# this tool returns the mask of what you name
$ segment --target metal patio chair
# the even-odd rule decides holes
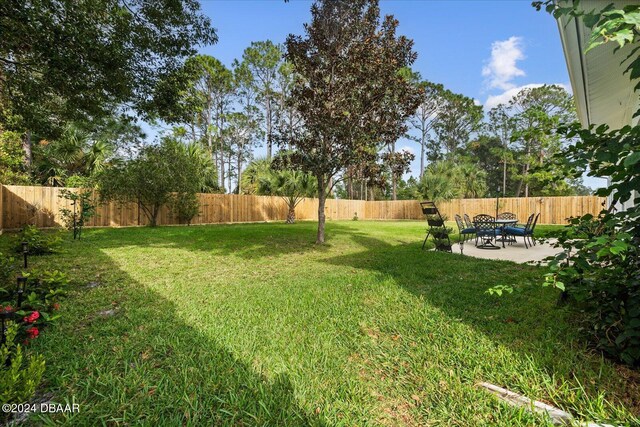
[[[483,249],[499,249],[499,247],[493,243],[500,232],[496,228],[495,217],[485,214],[481,214],[473,217],[473,222],[476,232],[476,247]],[[478,240],[479,238],[482,244],[478,245]]]
[[[470,227],[466,226],[462,218],[459,214],[456,214],[455,217],[456,223],[459,230],[459,233],[462,240],[464,242],[472,238],[472,237],[475,233],[475,227]]]
[[[516,220],[517,220],[517,215],[513,213],[509,212],[505,212],[498,214],[497,219]]]
[[[515,241],[516,236],[521,236],[527,249],[531,246],[535,246],[535,241],[533,238],[533,233],[537,222],[540,215],[531,214],[528,218],[526,224],[522,227],[513,226],[505,227],[505,234],[513,237],[514,241]],[[527,239],[529,240],[529,244],[527,244]]]
[[[517,215],[513,213],[509,212],[504,212],[499,214],[498,213],[497,219],[500,220],[512,220],[517,221]],[[503,234],[502,238],[507,240],[508,243],[515,243],[515,238],[514,236],[510,236],[503,232],[505,227],[503,226],[502,230]]]

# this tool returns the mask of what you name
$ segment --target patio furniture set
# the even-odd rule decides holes
[[[515,214],[508,212],[497,214],[497,217],[485,214],[475,215],[472,222],[468,215],[464,213],[464,219],[459,215],[455,215],[455,220],[461,236],[461,244],[475,237],[475,246],[480,249],[500,249],[500,246],[495,243],[502,242],[502,248],[505,248],[505,244],[515,244],[517,237],[522,237],[526,248],[537,245],[534,238],[534,231],[539,218],[540,214],[531,214],[528,218],[525,224],[518,225],[518,220]]]
[[[517,215],[509,212],[504,212],[493,216],[486,214],[475,215],[472,221],[468,214],[461,216],[456,213],[455,218],[460,235],[461,252],[465,242],[475,239],[475,246],[480,249],[498,249],[505,248],[507,244],[511,245],[516,243],[516,237],[522,237],[526,248],[536,245],[533,234],[540,215],[531,214],[525,223],[519,225]],[[436,250],[452,252],[452,246],[450,238],[451,229],[445,225],[445,219],[439,211],[434,202],[425,201],[420,203],[422,211],[425,216],[429,227],[422,246],[423,250],[429,237],[433,238]],[[496,243],[500,242],[501,246]]]

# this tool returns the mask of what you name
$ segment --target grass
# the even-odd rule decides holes
[[[80,412],[31,419],[35,423],[77,425],[350,425],[499,425],[545,425],[549,421],[506,405],[474,385],[485,380],[568,410],[580,419],[637,424],[639,397],[636,373],[610,363],[585,347],[571,323],[571,311],[556,305],[557,291],[541,287],[542,268],[419,250],[425,226],[422,222],[358,222],[328,222],[328,244],[315,246],[315,223],[234,225],[87,230],[83,241],[66,243],[61,253],[32,259],[37,267],[57,268],[67,272],[77,283],[62,308],[63,318],[36,341],[31,349],[43,353],[48,361],[44,390],[53,393],[56,401],[80,403]],[[516,286],[513,294],[501,297],[488,295],[484,290],[499,284]],[[115,308],[115,315],[106,317],[98,313]],[[92,280],[101,286],[87,288]]]

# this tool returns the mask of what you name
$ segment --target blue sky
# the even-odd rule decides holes
[[[443,84],[449,89],[471,97],[488,107],[500,101],[505,101],[522,86],[538,84],[561,84],[570,88],[568,75],[555,20],[545,12],[537,12],[528,0],[477,1],[465,0],[434,1],[422,0],[381,0],[382,14],[393,14],[399,21],[399,33],[413,39],[418,58],[413,68],[428,80]],[[302,34],[304,23],[309,21],[311,1],[295,0],[286,3],[282,0],[209,0],[201,2],[204,13],[210,16],[219,38],[218,44],[201,48],[201,52],[214,56],[229,66],[235,58],[240,58],[244,49],[253,41],[268,40],[282,44],[289,33]],[[397,147],[409,147],[418,155],[418,146],[410,141],[401,141]],[[417,175],[418,159],[413,165],[413,174]]]

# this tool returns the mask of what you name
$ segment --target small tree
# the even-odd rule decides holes
[[[399,22],[393,17],[387,15],[381,23],[378,0],[320,0],[311,5],[312,22],[305,25],[306,37],[291,35],[286,40],[287,58],[299,78],[293,82],[290,102],[301,117],[305,130],[302,134],[293,136],[287,145],[295,150],[290,161],[304,172],[312,173],[316,181],[319,201],[317,243],[325,243],[325,200],[337,181],[334,176],[347,168],[358,164],[363,157],[377,151],[379,144],[395,141],[406,132],[406,121],[415,111],[420,102],[421,90],[411,83],[411,73],[408,68],[416,59],[412,41],[395,33]]]
[[[193,218],[198,215],[200,206],[198,198],[195,193],[179,193],[174,196],[170,202],[170,209],[180,223],[190,225]]]
[[[59,197],[70,201],[72,206],[71,209],[64,207],[60,209],[61,215],[67,229],[73,230],[73,239],[80,239],[83,227],[88,220],[95,215],[95,205],[93,201],[93,193],[91,190],[79,189],[75,191],[64,189],[60,191]]]
[[[169,138],[165,138],[160,145],[144,147],[136,158],[106,171],[99,176],[99,193],[102,201],[114,201],[122,203],[137,203],[147,218],[151,226],[157,226],[157,218],[161,208],[184,194],[194,194],[201,188],[204,177],[204,173],[197,162],[188,154],[185,146]]]
[[[297,170],[271,168],[258,179],[257,193],[263,195],[274,195],[282,197],[288,205],[288,213],[286,223],[292,225],[295,221],[295,207],[306,197],[314,197],[316,193],[315,181],[311,175]]]

